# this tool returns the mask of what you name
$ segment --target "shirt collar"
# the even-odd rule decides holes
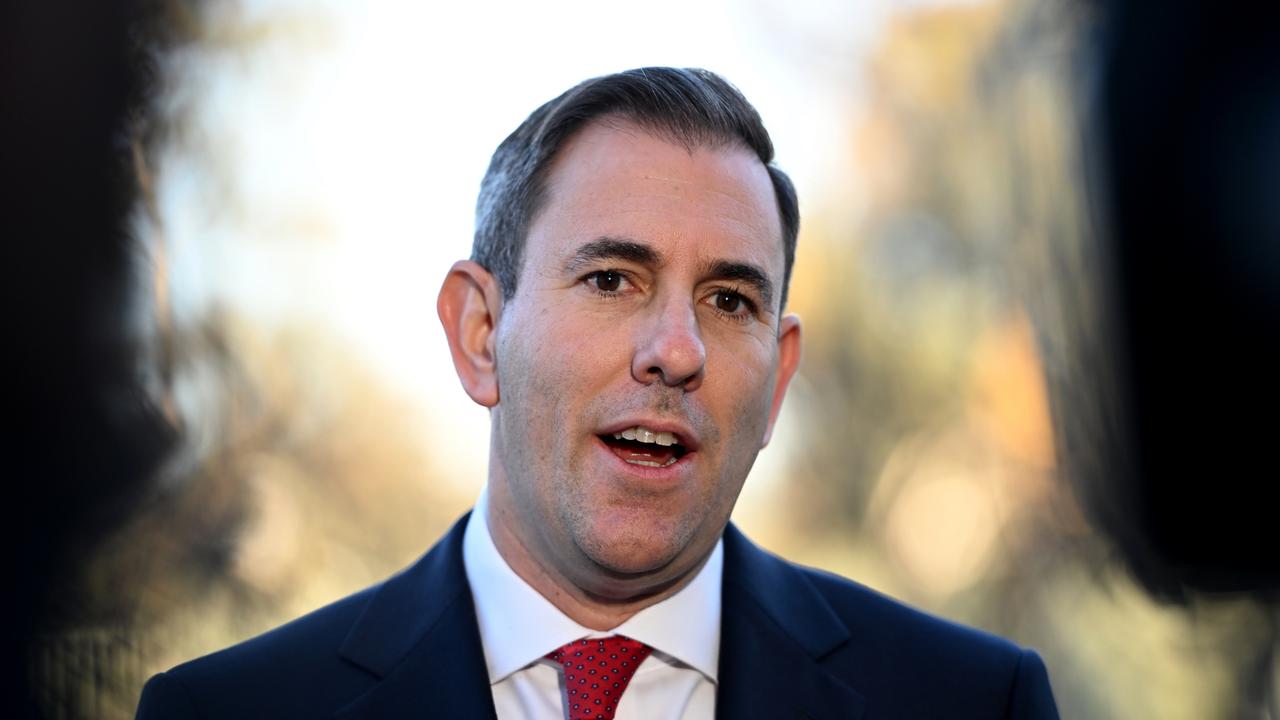
[[[713,682],[717,679],[721,610],[721,583],[723,564],[723,540],[718,540],[709,558],[691,582],[674,595],[637,613],[612,631],[601,633],[582,626],[568,617],[519,577],[499,554],[487,526],[487,488],[482,491],[465,530],[463,542],[463,562],[474,601],[490,681],[493,685],[561,646],[579,638],[621,634],[636,639],[701,672]]]

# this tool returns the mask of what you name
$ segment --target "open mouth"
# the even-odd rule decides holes
[[[688,452],[687,448],[680,443],[679,437],[669,432],[656,432],[642,426],[636,426],[618,432],[599,435],[600,439],[622,460],[631,464],[652,467],[664,467],[674,464]]]

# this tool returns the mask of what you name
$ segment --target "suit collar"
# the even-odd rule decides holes
[[[472,593],[491,685],[499,682],[541,658],[547,651],[578,639],[603,634],[578,624],[516,574],[497,550],[484,519],[488,504],[487,487],[480,495],[464,535],[462,549],[465,572]],[[674,595],[644,609],[604,634],[620,634],[639,640],[701,672],[714,683],[718,674],[719,639],[723,557],[723,545],[719,542],[691,582]]]
[[[851,640],[848,629],[813,585],[798,569],[754,546],[732,523],[724,534],[725,560],[719,689],[717,699],[717,716],[723,718],[861,718],[864,698],[821,667],[825,656]]]
[[[337,718],[402,717],[427,714],[443,717],[495,718],[495,714],[471,594],[466,580],[461,545],[469,514],[460,519],[441,541],[416,563],[384,583],[374,595],[342,645],[339,654],[382,680],[372,689],[338,713]]]
[[[435,547],[411,567],[387,581],[376,591],[339,650],[344,658],[381,679],[379,683],[336,715],[343,719],[421,715],[425,713],[441,717],[496,718],[472,597],[468,586],[462,558],[462,538],[469,516],[464,516]],[[850,632],[806,577],[794,567],[756,547],[731,524],[725,529],[720,667],[716,716],[723,718],[860,718],[864,698],[822,669],[823,658],[850,640]]]

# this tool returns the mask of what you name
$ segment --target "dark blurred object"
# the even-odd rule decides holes
[[[1280,116],[1280,31],[1257,5],[1182,1],[1156,4],[1129,1],[1104,3],[1089,65],[1097,70],[1085,140],[1090,151],[1089,194],[1100,239],[1099,279],[1104,312],[1096,329],[1111,352],[1084,362],[1084,377],[1055,389],[1066,460],[1092,511],[1149,589],[1164,597],[1181,598],[1190,590],[1221,592],[1280,590],[1280,511],[1269,493],[1280,475],[1273,445],[1280,408]],[[1102,423],[1086,429],[1081,418]]]
[[[136,185],[131,168],[129,121],[148,85],[140,37],[142,2],[50,2],[7,3],[0,12],[0,95],[3,99],[3,245],[5,405],[5,574],[9,628],[0,717],[37,716],[28,661],[33,643],[66,627],[91,622],[92,600],[75,591],[75,576],[107,532],[119,526],[133,513],[171,442],[173,432],[149,403],[139,381],[141,365],[131,332],[130,309],[140,264],[127,231]]]

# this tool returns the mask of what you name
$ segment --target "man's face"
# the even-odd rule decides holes
[[[690,152],[625,122],[597,122],[578,132],[557,154],[547,180],[547,200],[530,227],[517,294],[501,310],[495,340],[499,401],[494,410],[493,481],[507,484],[512,507],[500,509],[517,538],[544,568],[595,594],[620,598],[638,590],[675,582],[699,565],[718,539],[755,457],[766,440],[798,354],[796,319],[782,320],[778,305],[784,279],[784,258],[776,199],[767,171],[752,152],[736,145]],[[780,372],[780,326],[790,332],[788,354]]]

